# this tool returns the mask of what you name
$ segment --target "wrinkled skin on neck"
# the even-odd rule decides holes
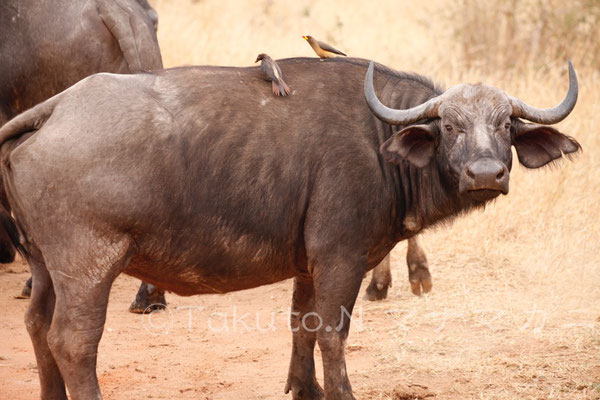
[[[380,150],[386,163],[385,168],[391,171],[396,199],[396,223],[397,240],[403,240],[413,236],[423,229],[479,205],[470,198],[459,196],[458,190],[460,165],[463,157],[448,157],[453,148],[458,150],[465,145],[463,141],[458,142],[451,137],[442,138],[441,119],[432,119],[405,126],[393,126],[381,122]],[[436,88],[428,81],[399,79],[398,81],[389,80],[379,95],[383,103],[392,104],[394,108],[410,108],[441,94],[442,90]],[[412,152],[422,155],[429,152],[429,158],[425,160],[415,159]],[[406,154],[400,147],[408,147],[413,151]],[[409,137],[406,132],[415,134],[415,138]],[[406,139],[399,143],[400,138]]]

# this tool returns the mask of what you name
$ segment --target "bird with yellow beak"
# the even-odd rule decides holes
[[[321,58],[331,58],[341,56],[346,56],[346,54],[338,50],[326,43],[317,40],[311,36],[302,36],[302,38],[306,40],[310,45],[317,55]]]

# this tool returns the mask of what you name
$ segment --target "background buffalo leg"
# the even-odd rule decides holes
[[[432,287],[432,280],[430,272],[428,268],[428,264],[426,256],[424,252],[419,245],[416,236],[408,239],[407,259],[407,264],[409,277],[409,281],[411,286],[411,290],[415,295],[420,296],[422,292],[427,293],[431,291]]]
[[[164,290],[153,285],[142,281],[139,288],[135,299],[131,304],[129,308],[130,312],[139,314],[165,309],[166,305],[167,305]],[[30,298],[32,285],[32,277],[30,277],[23,286],[21,294],[16,298],[25,299]]]
[[[407,258],[407,262],[409,281],[412,293],[419,296],[423,293],[427,293],[431,291],[432,287],[432,280],[428,265],[427,257],[425,253],[418,243],[417,236],[408,239]],[[387,297],[388,290],[392,285],[390,255],[388,254],[372,272],[371,280],[365,292],[365,299],[372,301],[382,300]]]
[[[133,313],[141,313],[164,309],[167,305],[163,290],[149,283],[142,281],[135,299],[131,304],[128,310]]]
[[[29,277],[22,289],[22,290],[21,294],[16,298],[22,299],[26,299],[30,298],[32,289],[32,277]]]
[[[392,285],[392,281],[390,259],[390,254],[388,254],[377,266],[372,272],[371,280],[366,290],[365,295],[365,299],[372,301],[382,300],[387,298],[388,290]]]

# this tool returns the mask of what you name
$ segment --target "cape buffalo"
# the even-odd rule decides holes
[[[182,295],[225,293],[294,278],[292,313],[293,346],[286,390],[296,399],[353,399],[343,354],[352,310],[365,272],[378,264],[397,242],[416,234],[405,226],[407,216],[423,228],[481,206],[508,190],[513,145],[523,166],[536,169],[581,148],[574,139],[548,126],[564,119],[575,106],[578,88],[574,69],[569,65],[570,87],[566,98],[556,108],[539,110],[488,85],[458,85],[444,92],[421,76],[402,73],[355,58],[325,60],[299,58],[278,61],[293,90],[289,97],[273,97],[259,67],[184,67],[134,75],[96,74],[8,122],[0,131],[2,171],[14,217],[2,219],[33,271],[34,286],[25,321],[35,348],[43,398],[65,398],[65,383],[73,399],[96,399],[102,397],[95,372],[98,344],[103,332],[110,287],[121,271]],[[324,391],[316,381],[313,350],[318,341],[324,368]]]
[[[5,0],[0,3],[0,53],[2,60],[0,67],[0,126],[16,115],[60,92],[87,76],[99,72],[134,73],[163,68],[156,35],[158,16],[146,0],[60,0],[48,2],[36,0]],[[165,303],[163,292],[143,283],[130,310],[138,313],[153,303]],[[0,262],[7,263],[14,261],[15,250],[5,232],[0,228]],[[0,183],[0,201],[5,207],[9,207]],[[23,290],[22,297],[28,297],[31,287],[31,278]]]

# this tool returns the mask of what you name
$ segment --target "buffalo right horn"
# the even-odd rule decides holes
[[[433,118],[438,116],[438,110],[441,100],[440,96],[431,99],[415,107],[408,109],[393,109],[383,105],[377,97],[374,89],[373,80],[374,63],[372,60],[369,65],[365,79],[364,88],[365,95],[368,106],[376,117],[385,122],[392,125],[402,125],[412,123],[425,118]]]
[[[523,118],[532,122],[546,125],[558,123],[568,116],[575,106],[578,96],[578,85],[577,76],[571,61],[568,61],[569,77],[569,88],[565,97],[561,103],[554,108],[544,109],[540,109],[530,106],[518,99],[511,96],[509,97],[513,111],[512,112],[512,117]]]

